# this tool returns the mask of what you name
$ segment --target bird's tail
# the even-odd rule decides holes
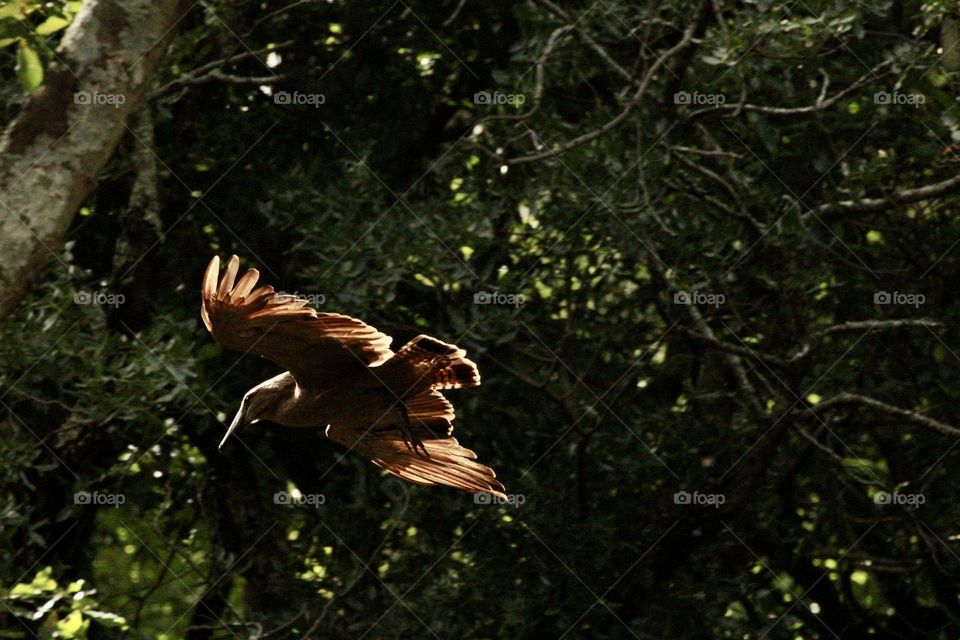
[[[419,335],[406,344],[389,360],[382,367],[392,381],[394,388],[409,397],[410,392],[419,393],[423,388],[436,389],[447,389],[476,387],[480,385],[480,376],[476,364],[465,357],[466,353],[463,349],[427,335]]]
[[[505,498],[503,485],[498,481],[492,469],[475,461],[476,453],[459,445],[452,436],[453,407],[438,390],[474,387],[481,383],[476,364],[466,358],[465,350],[427,335],[420,335],[410,341],[385,363],[376,369],[378,378],[388,384],[398,398],[402,398],[405,415],[396,423],[375,431],[376,437],[361,441],[357,446],[379,466],[396,476],[418,484],[440,484],[475,493],[490,493]],[[411,437],[419,441],[413,444],[407,440]]]

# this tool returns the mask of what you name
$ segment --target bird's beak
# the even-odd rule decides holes
[[[236,429],[245,423],[248,409],[248,404],[245,400],[242,404],[230,425],[226,433],[218,446],[218,451],[222,449],[227,440]]]

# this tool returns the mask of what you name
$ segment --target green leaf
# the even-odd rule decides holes
[[[23,18],[36,9],[35,3],[30,0],[16,0],[16,1],[5,3],[0,8],[0,19],[5,18]]]
[[[24,39],[30,38],[32,34],[30,30],[23,21],[10,17],[0,17],[0,47],[5,47]]]
[[[10,596],[31,596],[40,594],[41,590],[27,583],[19,583],[10,590]]]
[[[52,573],[52,567],[47,566],[36,574],[30,585],[40,591],[53,591],[58,587],[57,582],[51,577]]]
[[[22,40],[18,49],[16,71],[21,84],[28,92],[35,92],[43,82],[43,66],[37,53],[24,42]]]
[[[58,16],[50,16],[36,28],[36,32],[38,35],[45,36],[52,34],[65,28],[71,23],[68,19]]]
[[[57,630],[61,638],[76,638],[85,625],[81,611],[73,611],[65,618],[57,623]]]

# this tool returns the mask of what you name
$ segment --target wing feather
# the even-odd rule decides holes
[[[233,255],[228,262],[225,272],[221,279],[219,288],[217,292],[217,297],[221,299],[228,298],[231,291],[233,290],[235,278],[239,268],[239,256]]]
[[[504,486],[497,480],[494,470],[476,461],[476,453],[461,446],[456,439],[451,437],[423,442],[429,457],[424,457],[411,451],[404,442],[398,439],[368,437],[358,442],[354,449],[370,457],[374,463],[395,476],[417,484],[440,485],[449,486],[472,493],[490,493],[505,499]]]
[[[255,287],[261,274],[252,268],[237,280],[240,258],[232,255],[221,277],[219,256],[214,256],[206,268],[201,285],[201,314],[204,324],[219,344],[227,348],[256,353],[273,361],[291,372],[301,387],[321,387],[331,384],[352,372],[383,363],[394,354],[390,349],[391,338],[359,320],[348,316],[332,313],[320,313],[308,306],[308,301],[295,296],[276,294],[272,286]]]
[[[236,285],[231,296],[231,301],[241,301],[249,294],[255,285],[259,278],[259,271],[255,269],[249,269]]]

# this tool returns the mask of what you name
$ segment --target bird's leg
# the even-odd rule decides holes
[[[394,407],[393,411],[397,419],[397,425],[404,443],[414,454],[417,454],[419,449],[423,456],[429,458],[429,455],[422,441],[417,437],[412,428],[409,416],[405,405],[402,402]]]

